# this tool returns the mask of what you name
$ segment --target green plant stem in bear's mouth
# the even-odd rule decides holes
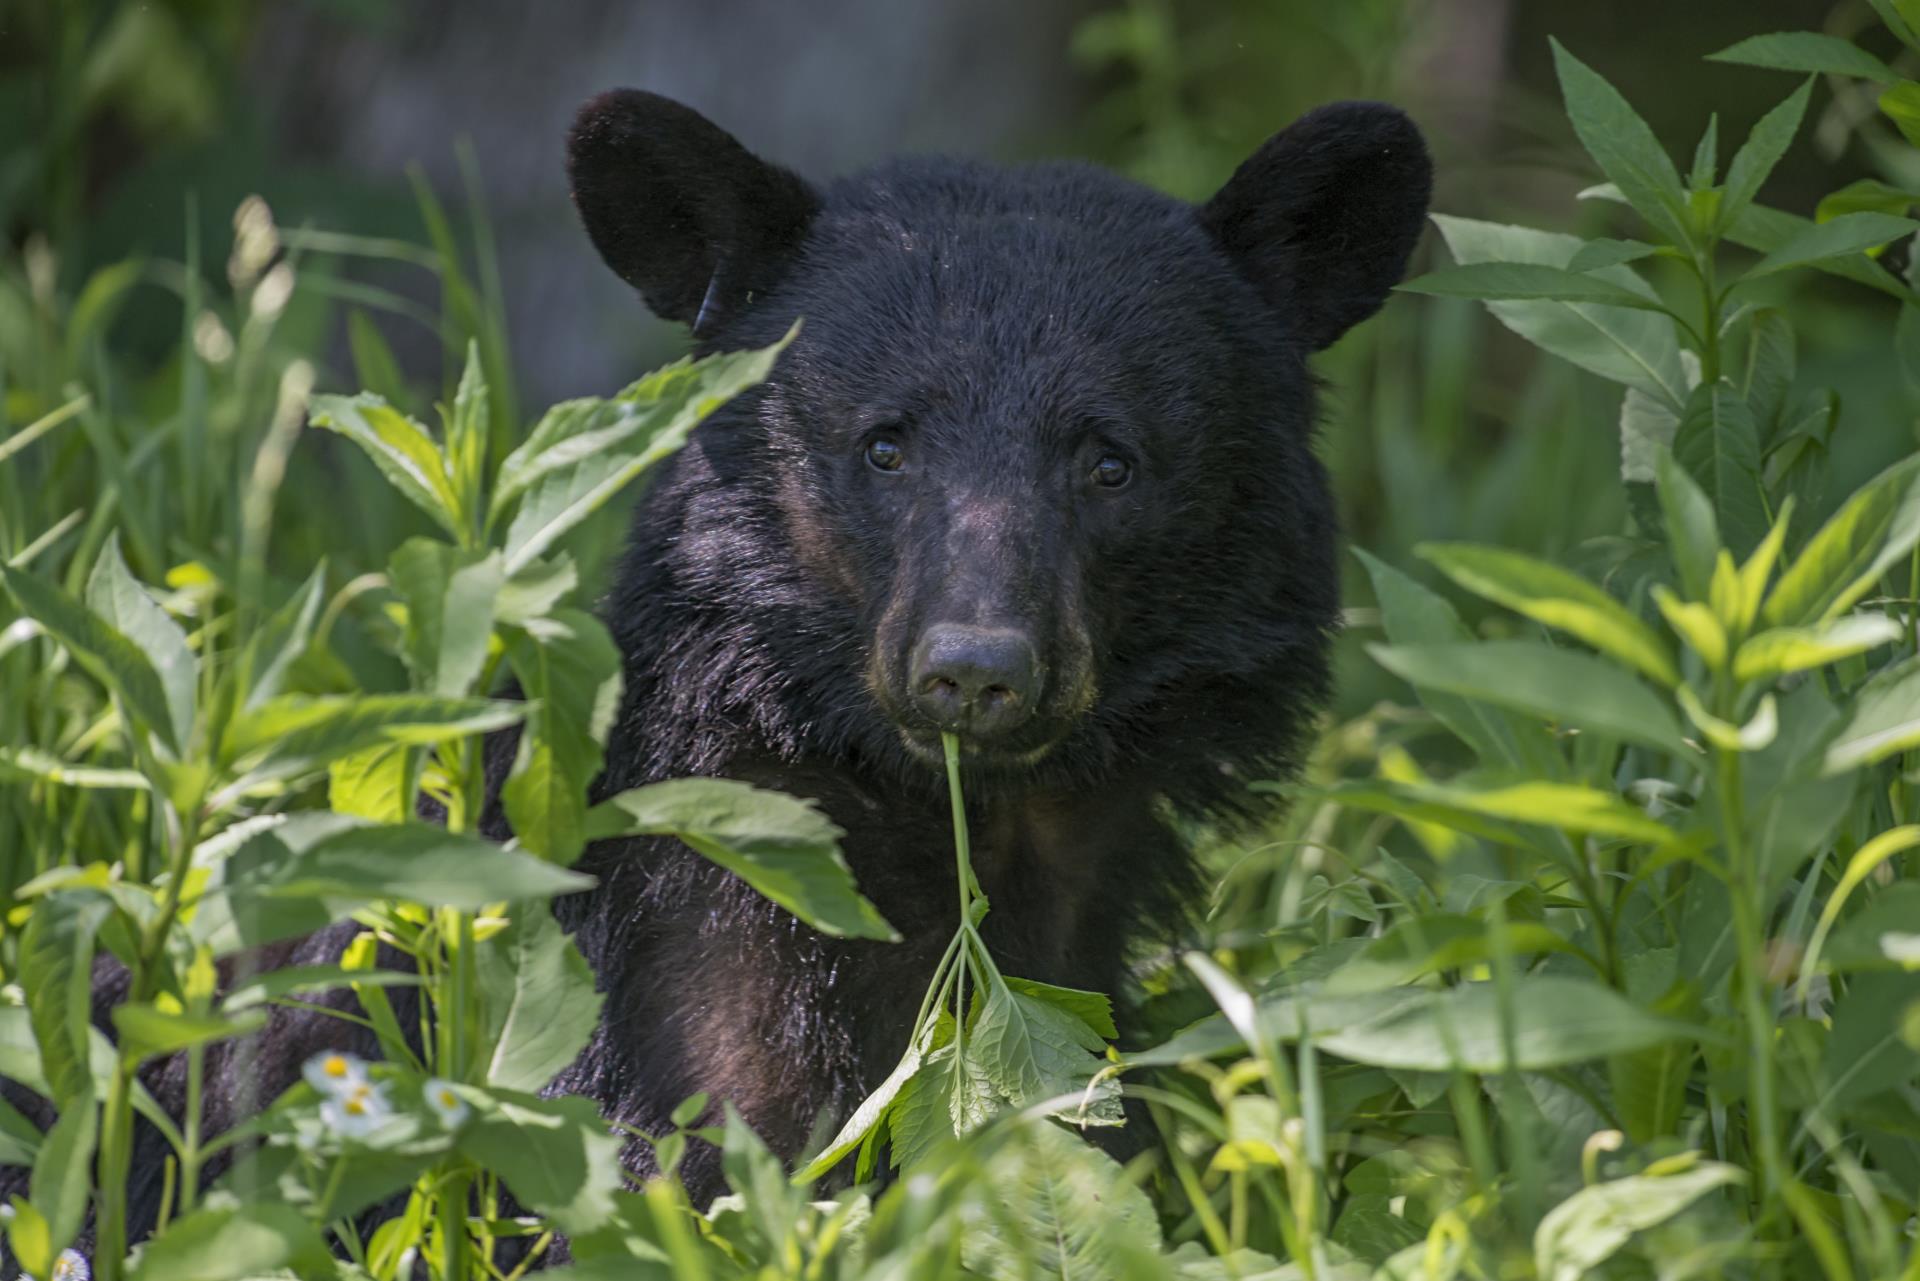
[[[928,1115],[950,1119],[950,1135],[965,1135],[1002,1110],[1035,1110],[1079,1124],[1121,1124],[1117,1098],[1105,1080],[1107,1039],[1114,1035],[1109,1002],[1104,995],[1002,976],[978,931],[989,904],[972,869],[957,737],[946,733],[942,740],[952,806],[959,913],[958,925],[931,978],[899,1064],[850,1117],[835,1138],[794,1176],[797,1183],[809,1184],[858,1149],[857,1179],[866,1179],[882,1142],[891,1141],[892,1163],[899,1167],[929,1149]],[[919,1118],[902,1130],[893,1123],[900,1104],[912,1099]]]

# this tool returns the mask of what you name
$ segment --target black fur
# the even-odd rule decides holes
[[[572,133],[569,168],[583,221],[608,262],[663,314],[698,324],[703,351],[758,347],[805,323],[765,386],[723,408],[666,468],[643,503],[624,570],[603,611],[626,656],[627,693],[598,794],[684,774],[725,775],[815,798],[840,825],[860,885],[906,938],[900,945],[822,938],[677,843],[600,844],[581,863],[601,885],[557,906],[608,993],[595,1041],[554,1088],[597,1097],[609,1116],[657,1130],[680,1099],[701,1089],[734,1101],[780,1153],[798,1156],[823,1116],[836,1121],[892,1067],[954,918],[953,848],[934,728],[915,710],[904,672],[914,639],[934,622],[1005,622],[1031,636],[1043,674],[1030,721],[968,756],[976,867],[992,905],[986,936],[1008,973],[1109,992],[1121,989],[1128,949],[1172,927],[1193,888],[1192,868],[1162,815],[1244,816],[1255,802],[1246,781],[1285,773],[1327,685],[1327,641],[1338,611],[1334,505],[1312,447],[1315,393],[1306,358],[1376,308],[1403,269],[1426,208],[1429,168],[1417,131],[1392,107],[1345,103],[1313,113],[1268,143],[1199,209],[1086,165],[1057,163],[1010,169],[951,159],[899,159],[818,190],[759,160],[689,109],[627,90],[589,102]],[[254,1073],[271,1094],[296,1074],[312,1020],[283,1017]],[[876,433],[906,450],[907,466],[882,474],[862,459]],[[1132,466],[1125,488],[1091,486],[1090,469],[1108,453]],[[686,1167],[697,1197],[719,1186],[710,1150]]]

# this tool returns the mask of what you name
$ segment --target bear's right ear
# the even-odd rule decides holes
[[[806,181],[751,154],[733,137],[696,112],[668,98],[625,88],[596,96],[580,109],[568,140],[568,171],[574,201],[591,239],[604,261],[643,296],[656,315],[692,325],[697,335],[708,332],[754,292],[768,289],[791,259],[820,204]]]
[[[1432,185],[1432,166],[1420,131],[1401,110],[1379,102],[1342,102],[1315,109],[1266,141],[1199,210],[1201,222],[1236,265],[1314,350],[1322,349],[1377,310],[1402,274],[1424,224]]]

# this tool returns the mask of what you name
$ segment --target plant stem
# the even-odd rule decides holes
[[[1721,361],[1719,327],[1719,298],[1716,287],[1715,264],[1710,246],[1699,251],[1696,257],[1696,267],[1701,280],[1703,304],[1702,357],[1701,382],[1710,388],[1717,383],[1721,372]]]
[[[443,1281],[467,1281],[472,1271],[470,1242],[468,1237],[466,1221],[472,1176],[464,1169],[455,1169],[437,1191],[436,1200],[440,1238],[440,1256]]]
[[[137,1064],[123,1050],[117,1056],[101,1123],[101,1138],[97,1156],[97,1186],[95,1263],[100,1281],[120,1281],[127,1249],[126,1204],[132,1142],[132,1092]],[[140,937],[127,1004],[143,1003],[153,998],[158,978],[157,962],[177,915],[193,851],[198,841],[205,791],[194,795],[176,823],[164,824],[176,838],[159,913]]]
[[[1759,873],[1743,831],[1740,759],[1736,752],[1716,750],[1717,785],[1724,839],[1728,849],[1729,875],[1741,986],[1741,1011],[1748,1030],[1750,1087],[1749,1096],[1750,1123],[1758,1151],[1757,1205],[1763,1213],[1772,1202],[1783,1172],[1775,1106],[1772,1057],[1774,1020],[1763,993],[1767,982],[1764,932],[1761,916]]]

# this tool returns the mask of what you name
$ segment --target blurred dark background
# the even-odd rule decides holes
[[[1553,33],[1615,81],[1678,153],[1692,144],[1703,99],[1722,104],[1730,127],[1755,117],[1783,90],[1778,76],[1700,62],[1702,55],[1761,29],[1868,27],[1868,9],[1800,0],[1623,0],[1591,6],[1528,0],[1122,0],[116,0],[0,0],[0,225],[15,245],[39,233],[57,250],[63,280],[131,255],[181,256],[189,207],[197,210],[203,245],[218,245],[242,196],[261,193],[280,221],[398,237],[420,234],[408,166],[453,200],[462,188],[455,141],[469,138],[495,230],[515,361],[531,403],[608,388],[654,360],[672,343],[593,258],[570,213],[560,161],[570,112],[594,90],[625,84],[680,97],[767,155],[820,178],[901,150],[949,150],[1003,157],[1087,155],[1184,195],[1202,197],[1259,141],[1303,109],[1332,97],[1381,96],[1406,104],[1428,128],[1442,163],[1438,207],[1467,214],[1536,219],[1585,182],[1556,103],[1546,36]],[[1810,199],[1838,184],[1804,147],[1779,182]],[[390,335],[404,358],[432,339],[397,326]]]

